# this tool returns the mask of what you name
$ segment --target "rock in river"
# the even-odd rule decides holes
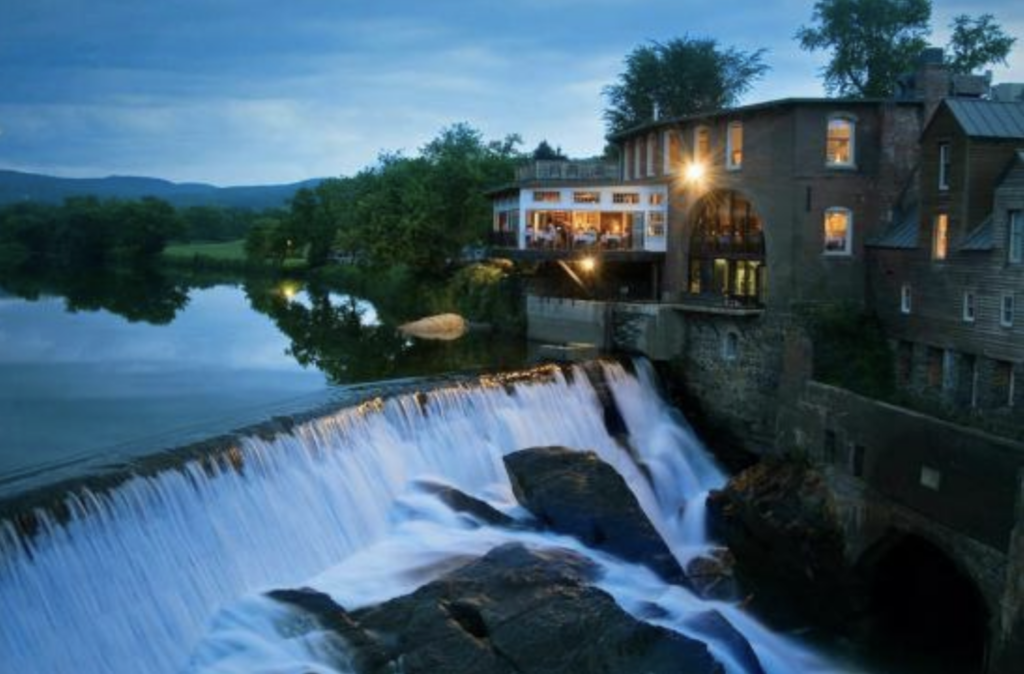
[[[589,546],[609,552],[627,561],[647,566],[669,582],[686,584],[686,575],[664,541],[649,520],[623,478],[610,466],[599,459],[595,453],[575,451],[560,447],[540,447],[518,451],[503,457],[517,500],[535,516],[543,526],[560,533],[571,535]]]
[[[383,674],[399,664],[403,674],[555,674],[643,672],[650,674],[723,674],[722,666],[715,661],[704,644],[667,629],[636,620],[617,605],[609,594],[589,584],[596,571],[591,561],[572,551],[561,549],[529,549],[519,544],[507,544],[409,594],[373,607],[348,613],[325,596],[308,590],[277,591],[270,595],[314,616],[321,625],[342,635],[360,674]]]

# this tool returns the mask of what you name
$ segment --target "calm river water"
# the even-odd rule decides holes
[[[0,279],[0,497],[130,459],[160,449],[197,440],[283,413],[313,407],[339,394],[352,383],[416,376],[465,369],[520,366],[524,360],[525,346],[473,333],[455,342],[424,342],[402,337],[371,303],[356,297],[304,286],[294,281],[249,280],[245,282],[203,281],[148,275],[50,279]]]

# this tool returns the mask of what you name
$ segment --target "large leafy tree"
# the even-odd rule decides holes
[[[996,22],[993,14],[985,14],[973,19],[967,15],[962,14],[955,17],[950,25],[951,35],[947,50],[948,63],[955,72],[968,73],[978,70],[984,66],[999,63],[1006,64],[1008,56],[1017,39],[1006,34]]]
[[[801,27],[796,36],[802,48],[809,51],[829,51],[830,59],[823,71],[825,88],[829,93],[846,96],[885,97],[892,95],[899,76],[913,69],[915,60],[928,43],[932,7],[931,0],[818,0],[815,4],[810,25]],[[951,24],[951,38],[946,48],[949,66],[954,72],[969,73],[986,65],[1004,62],[1016,41],[1004,32],[990,13],[974,18],[959,14]]]
[[[685,36],[664,42],[652,42],[637,47],[625,58],[625,69],[616,83],[603,89],[609,104],[604,113],[609,132],[613,134],[654,120],[656,116],[671,117],[715,111],[734,105],[769,68],[763,61],[765,49],[750,52],[723,47],[714,39]]]
[[[843,96],[884,97],[891,95],[899,75],[907,71],[918,55],[927,45],[926,36],[930,33],[931,0],[818,0],[814,6],[811,25],[801,27],[796,36],[802,49],[810,51],[831,50],[831,59],[823,71],[825,88],[829,93]]]

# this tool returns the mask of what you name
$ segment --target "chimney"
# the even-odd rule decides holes
[[[951,76],[945,62],[944,52],[942,48],[929,47],[923,50],[919,56],[913,77],[914,85],[914,98],[921,101],[924,105],[923,121],[927,122],[941,101],[951,93]]]

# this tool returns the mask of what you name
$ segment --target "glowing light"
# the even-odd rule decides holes
[[[596,261],[593,257],[589,256],[581,259],[579,263],[582,270],[585,272],[589,273],[594,271],[596,267]]]
[[[686,167],[685,172],[685,177],[688,182],[697,183],[703,180],[706,170],[705,166],[699,162],[693,162]]]
[[[298,293],[299,289],[298,285],[292,282],[284,282],[279,288],[280,293],[288,302],[292,301]]]

